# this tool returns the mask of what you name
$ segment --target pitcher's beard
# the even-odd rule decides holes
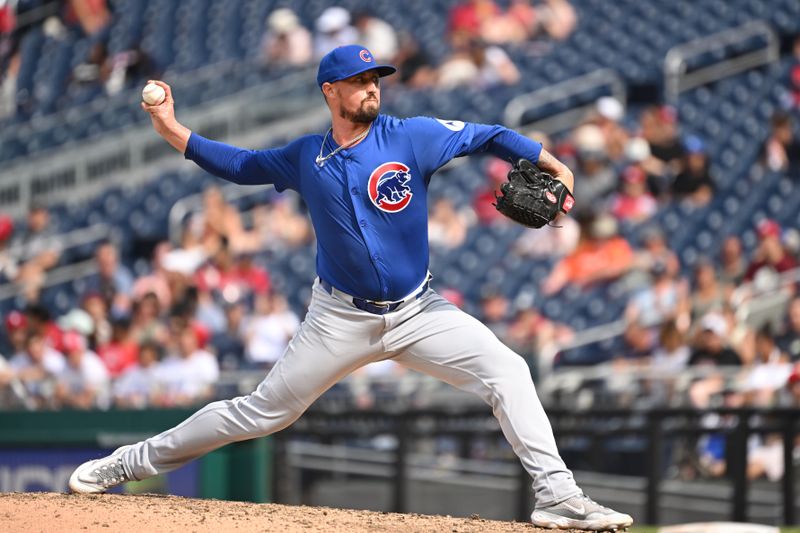
[[[348,111],[342,108],[340,110],[340,117],[355,123],[369,124],[376,119],[379,113],[379,105],[373,101],[363,102],[359,108],[359,109],[354,112]]]

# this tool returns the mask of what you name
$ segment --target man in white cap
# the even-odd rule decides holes
[[[342,7],[335,6],[325,9],[317,19],[315,24],[317,32],[314,41],[314,57],[321,58],[331,50],[341,46],[345,46],[358,40],[358,32],[351,24],[351,16],[348,10]]]
[[[288,8],[279,8],[271,13],[267,20],[268,30],[264,37],[262,45],[262,58],[268,66],[276,65],[301,66],[309,63],[312,58],[312,38],[310,32],[302,25],[294,12]]]

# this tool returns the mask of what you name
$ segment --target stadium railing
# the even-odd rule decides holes
[[[715,34],[675,46],[667,52],[664,63],[664,92],[666,100],[674,104],[683,91],[733,75],[758,66],[776,62],[779,58],[779,40],[777,34],[770,25],[761,20],[755,20],[736,28],[731,28]],[[757,41],[752,50],[739,51],[748,41],[761,36],[764,41]],[[690,70],[691,61],[698,61],[702,65]]]
[[[550,134],[562,132],[574,127],[585,119],[587,112],[595,107],[596,101],[602,91],[615,98],[624,106],[627,99],[627,92],[625,84],[619,74],[610,69],[600,69],[593,72],[570,79],[524,94],[517,96],[508,102],[503,113],[504,125],[513,128],[524,127],[529,130],[541,131]]]
[[[798,434],[798,418],[796,409],[711,409],[705,410],[665,408],[661,409],[613,409],[569,410],[549,409],[548,413],[557,439],[580,438],[588,440],[590,449],[583,452],[598,472],[604,471],[608,442],[630,436],[644,441],[645,491],[644,512],[636,518],[646,523],[660,523],[661,491],[665,468],[666,447],[677,438],[695,438],[707,434],[723,435],[729,451],[727,469],[733,495],[729,511],[731,520],[744,522],[748,519],[750,482],[747,476],[747,441],[752,435],[781,433],[784,446],[784,475],[780,483],[782,512],[778,520],[785,524],[794,524],[796,519],[796,475],[793,464],[794,439]],[[275,435],[276,443],[275,467],[277,477],[282,476],[280,469],[288,467],[287,444],[294,439],[320,439],[324,442],[333,442],[347,437],[362,438],[386,435],[393,437],[394,447],[393,468],[381,467],[379,474],[392,473],[392,511],[408,512],[408,484],[410,472],[414,466],[411,452],[414,439],[449,436],[459,438],[500,434],[500,429],[492,415],[486,409],[454,411],[432,410],[399,412],[359,412],[329,413],[312,409],[289,428]],[[530,479],[521,464],[517,466],[516,519],[527,522],[531,510]],[[710,426],[703,421],[710,415],[730,418],[731,424]],[[338,457],[339,467],[344,459]]]
[[[82,247],[105,240],[116,242],[116,229],[108,224],[98,223],[87,227],[74,230],[61,234],[57,234],[53,236],[54,241],[58,242],[59,249],[63,252],[70,249]],[[43,289],[62,283],[94,274],[97,270],[94,259],[92,258],[57,267],[49,271],[43,284]],[[0,285],[0,302],[4,301],[19,295],[20,288],[14,281]],[[14,256],[20,251],[21,245],[8,248],[4,253]]]
[[[781,320],[784,316],[788,302],[796,292],[794,288],[800,280],[800,268],[796,268],[777,275],[773,282],[765,286],[755,281],[745,283],[736,288],[731,297],[731,303],[736,310],[736,317],[741,322],[745,322],[750,326],[756,329],[765,324],[769,324],[776,328],[782,325]]]
[[[756,329],[770,322],[774,327],[779,327],[789,300],[794,292],[790,288],[800,282],[800,267],[777,275],[774,284],[766,287],[750,282],[737,287],[731,298],[731,304],[735,307],[737,320],[741,323],[745,323],[751,328]],[[623,318],[612,322],[577,332],[572,339],[566,342],[554,342],[546,344],[539,352],[538,361],[539,377],[545,379],[553,370],[553,366],[559,353],[569,350],[621,337],[625,330],[626,322]]]
[[[170,242],[174,244],[179,244],[180,242],[183,226],[187,216],[202,211],[203,207],[203,193],[197,193],[178,200],[172,207],[169,212],[168,219],[168,233]],[[239,199],[258,196],[262,196],[264,192],[273,188],[273,185],[242,187],[235,185],[226,185],[221,187],[222,194],[227,202],[234,202]],[[240,210],[240,214],[244,217],[248,217],[249,212]]]
[[[149,123],[142,123],[95,138],[90,138],[41,155],[14,160],[0,172],[0,210],[12,216],[22,215],[33,200],[49,202],[74,201],[93,197],[112,185],[136,185],[155,179],[162,171],[175,169],[187,164],[161,139],[154,133]],[[206,105],[181,111],[182,122],[200,134],[242,145],[262,146],[293,132],[317,131],[330,117],[325,106],[309,106],[306,95],[312,75],[310,70],[301,70],[267,83],[225,97],[213,105]],[[67,115],[42,119],[40,128],[55,127],[53,121],[66,120]],[[138,109],[138,96],[127,100],[127,109]],[[175,96],[180,104],[180,93]]]

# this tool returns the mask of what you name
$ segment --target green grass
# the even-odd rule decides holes
[[[632,528],[628,529],[628,533],[658,533],[658,526],[633,526]],[[781,533],[800,533],[800,527],[781,527]]]

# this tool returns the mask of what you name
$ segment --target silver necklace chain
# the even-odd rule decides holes
[[[319,154],[315,160],[317,165],[321,166],[340,151],[363,139],[369,132],[371,128],[371,122],[364,131],[348,142],[336,148],[332,152],[325,156],[322,155],[328,136],[332,133],[332,128],[329,128],[324,137],[322,142]]]

